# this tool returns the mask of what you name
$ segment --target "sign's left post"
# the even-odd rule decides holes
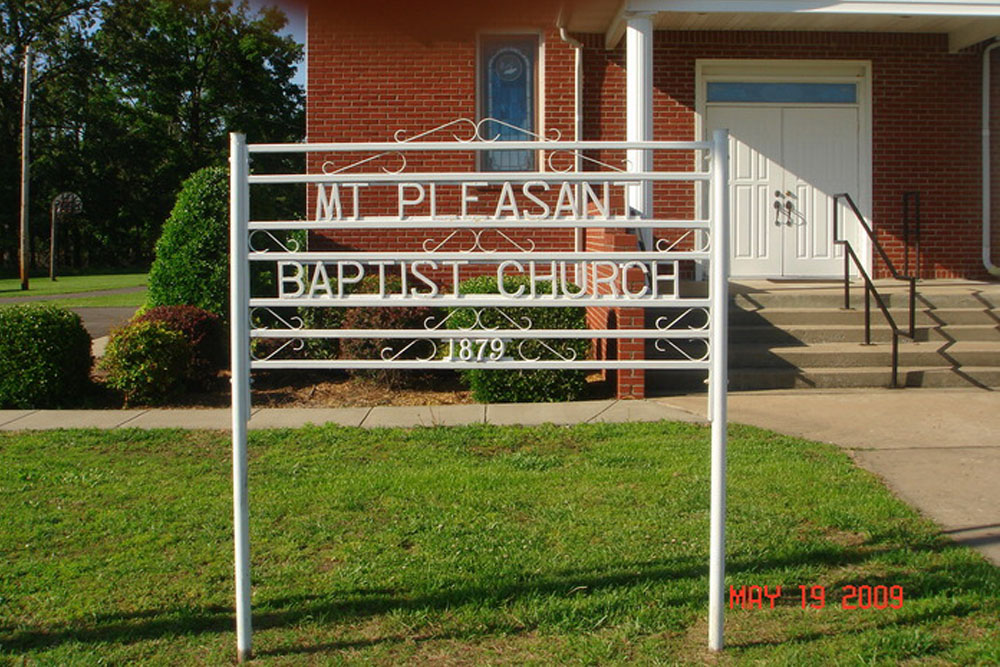
[[[230,137],[230,310],[231,353],[234,539],[235,555],[235,591],[237,638],[237,658],[241,662],[252,658],[250,558],[247,458],[247,430],[250,417],[249,281],[248,240],[249,208],[249,158],[245,136],[234,132]]]

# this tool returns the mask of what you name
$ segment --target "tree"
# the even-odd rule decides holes
[[[201,167],[226,164],[229,131],[243,131],[256,141],[295,141],[304,133],[303,93],[291,80],[303,49],[289,37],[279,35],[287,20],[279,10],[270,7],[254,15],[245,1],[235,5],[225,0],[99,0],[93,1],[24,0],[4,3],[14,10],[4,17],[2,44],[4,63],[0,120],[1,163],[0,200],[12,214],[0,221],[0,260],[9,265],[15,255],[1,255],[16,230],[19,103],[20,66],[14,54],[30,39],[44,52],[35,98],[36,118],[33,146],[32,220],[47,220],[48,202],[56,192],[72,188],[84,197],[85,214],[73,222],[73,232],[83,240],[75,246],[84,250],[77,262],[104,265],[146,263],[183,180]],[[34,225],[34,233],[47,234],[47,225]]]
[[[64,109],[49,99],[52,92],[72,87],[74,77],[87,78],[91,59],[84,56],[87,33],[93,31],[101,0],[4,0],[0,5],[0,128],[0,264],[10,266],[16,264],[18,240],[21,112],[24,50],[30,44],[35,54],[33,93],[33,115],[36,134],[33,138],[33,154],[39,163],[38,156],[49,155],[52,143],[50,128],[59,124],[56,119],[64,116]],[[34,202],[40,202],[47,193],[44,164],[41,173],[32,173]],[[34,205],[35,217],[48,210]],[[55,136],[56,144],[66,137]]]

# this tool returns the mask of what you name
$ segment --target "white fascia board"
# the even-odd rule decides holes
[[[995,22],[990,22],[985,25],[973,24],[968,26],[948,33],[949,41],[949,52],[955,53],[963,49],[988,39],[998,36],[998,29]]]
[[[984,0],[889,1],[847,2],[828,2],[820,4],[812,0],[629,0],[624,11],[645,12],[739,13],[848,14],[973,17],[1000,17],[1000,2]]]
[[[605,48],[615,48],[624,35],[627,15],[634,13],[659,13],[664,12],[687,13],[764,13],[810,15],[931,16],[974,19],[981,18],[1000,18],[1000,2],[988,0],[947,0],[925,1],[921,0],[903,1],[876,0],[865,2],[827,2],[819,5],[815,0],[625,0],[605,34]],[[973,25],[949,31],[949,51],[955,52],[996,35],[996,27]]]
[[[615,48],[624,36],[626,28],[625,12],[628,5],[628,0],[621,0],[619,7],[605,34],[605,48],[610,49]]]

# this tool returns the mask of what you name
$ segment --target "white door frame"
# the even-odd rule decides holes
[[[702,138],[705,128],[707,82],[715,81],[857,83],[859,135],[858,139],[859,169],[858,178],[860,191],[852,194],[865,217],[872,225],[872,125],[871,60],[763,59],[698,59],[696,63],[695,114],[695,138]],[[870,275],[872,268],[872,247],[867,235],[861,233],[851,240],[860,259]],[[706,217],[704,197],[697,197],[698,219]]]

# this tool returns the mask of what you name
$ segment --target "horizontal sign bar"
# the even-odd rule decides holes
[[[708,220],[659,220],[617,217],[609,219],[568,219],[516,220],[485,218],[448,219],[441,217],[414,216],[401,219],[397,217],[368,217],[358,220],[346,219],[312,221],[300,220],[249,221],[249,230],[331,230],[354,229],[531,229],[552,228],[599,228],[709,230]]]
[[[250,331],[251,338],[284,339],[334,339],[357,338],[382,339],[423,339],[456,340],[472,338],[545,339],[707,339],[710,333],[709,329],[620,329],[616,330],[598,329],[438,329],[432,330],[416,329],[383,330],[361,329],[277,329],[257,328]]]
[[[416,141],[353,143],[316,143],[248,144],[248,153],[369,152],[379,152],[464,151],[523,150],[540,150],[551,152],[586,150],[710,150],[712,142],[613,141],[467,141]]]
[[[559,297],[510,298],[499,295],[472,295],[425,297],[401,297],[397,295],[382,297],[375,295],[359,295],[353,294],[338,298],[253,298],[248,301],[251,308],[260,307],[272,308],[285,307],[467,307],[475,308],[482,307],[510,308],[521,307],[588,307],[647,308],[651,307],[674,308],[705,308],[711,304],[708,298],[676,298],[670,295],[653,298],[648,296],[631,298],[611,295],[588,296],[579,298]]]
[[[300,252],[268,251],[249,252],[250,261],[278,261],[308,263],[319,263],[352,262],[373,264],[380,262],[421,262],[436,261],[481,263],[498,263],[507,261],[536,262],[554,261],[559,262],[642,262],[709,259],[710,251],[559,251],[538,250],[534,251],[440,251],[408,252],[330,251]]]
[[[310,174],[252,174],[247,177],[249,184],[277,184],[364,183],[368,184],[429,183],[462,184],[484,183],[488,184],[531,181],[565,183],[580,182],[594,182],[604,176],[612,176],[618,172],[425,172],[405,173],[346,172],[335,174],[314,173]],[[621,173],[616,182],[682,182],[709,181],[709,172],[668,172],[646,171]]]
[[[251,369],[260,370],[268,369],[333,370],[371,369],[432,370],[466,370],[474,368],[524,370],[556,369],[565,370],[642,370],[670,369],[675,370],[707,370],[710,364],[709,360],[699,361],[677,360],[585,360],[574,361],[554,360],[520,361],[449,361],[437,360],[431,361],[409,360],[383,361],[375,360],[261,360],[251,362]]]

